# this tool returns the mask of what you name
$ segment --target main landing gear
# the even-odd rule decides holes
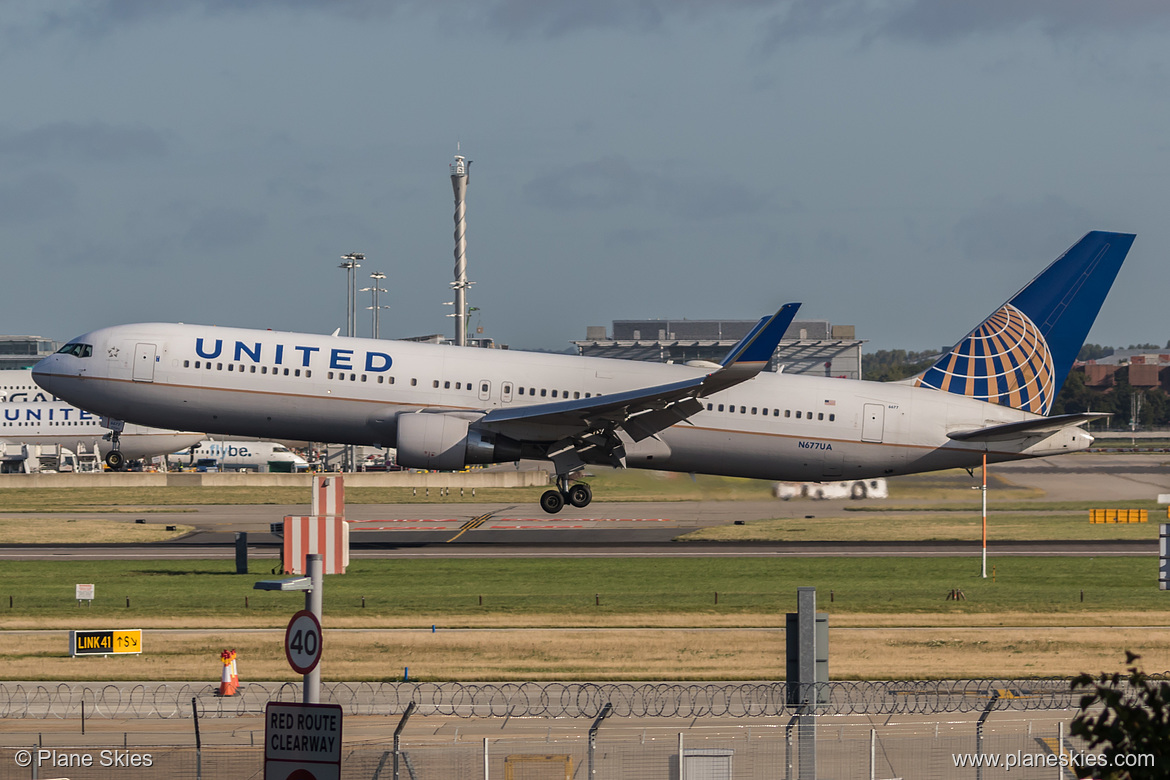
[[[540,506],[546,513],[554,514],[560,511],[566,503],[578,508],[582,508],[588,505],[592,499],[592,491],[588,484],[580,482],[568,486],[568,475],[557,475],[557,489],[547,491],[540,497]]]

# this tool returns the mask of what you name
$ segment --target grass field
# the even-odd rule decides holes
[[[1004,558],[990,562],[995,578],[980,579],[978,557],[966,558],[784,558],[498,559],[360,560],[352,563],[346,575],[326,578],[325,609],[332,619],[355,618],[363,625],[476,626],[482,621],[542,616],[553,626],[592,625],[599,616],[612,625],[636,626],[641,615],[659,615],[662,624],[703,625],[708,618],[735,615],[742,626],[782,626],[782,613],[794,610],[797,586],[817,586],[822,604],[837,614],[904,615],[906,625],[914,625],[914,614],[938,612],[969,616],[1006,612],[1072,616],[1083,611],[1150,611],[1152,621],[1170,617],[1165,595],[1157,589],[1153,558]],[[256,626],[281,625],[296,596],[252,590],[255,580],[269,578],[275,561],[252,561],[250,576],[235,575],[233,561],[129,561],[5,562],[0,580],[0,627],[75,627],[76,618],[147,621],[162,619],[167,627],[198,627],[236,618]],[[73,599],[73,585],[94,582],[98,595],[91,607],[79,609]],[[965,601],[946,601],[946,595],[953,589],[962,589]]]
[[[872,511],[851,511],[851,506],[841,510],[816,510],[816,516],[800,515],[748,522],[743,525],[718,526],[700,529],[680,537],[680,541],[939,541],[966,540],[978,545],[982,534],[982,519],[978,508],[885,509]],[[1069,510],[1053,510],[1040,507],[1028,510],[989,510],[988,538],[995,541],[1068,539],[1073,540],[1158,539],[1158,520],[1151,509],[1152,522],[1128,524],[1090,524],[1088,508]],[[1110,508],[1119,508],[1114,501]]]
[[[325,628],[362,630],[328,633],[330,679],[395,680],[408,665],[416,679],[768,679],[782,676],[784,613],[795,609],[796,587],[817,586],[819,609],[831,613],[834,678],[898,678],[1060,674],[1108,668],[1129,648],[1144,654],[1149,669],[1170,668],[1170,612],[1154,581],[1153,561],[1133,558],[1084,559],[1010,558],[994,561],[995,581],[978,578],[978,559],[544,559],[356,561],[347,574],[325,579]],[[255,633],[246,629],[280,628],[302,603],[301,595],[253,591],[254,581],[271,577],[269,561],[253,561],[251,575],[235,575],[231,561],[139,562],[8,562],[0,576],[0,626],[6,633],[0,659],[8,679],[195,679],[219,673],[213,662],[224,647],[237,648],[252,679],[295,679],[283,661],[280,632]],[[19,629],[144,628],[146,653],[134,659],[68,659],[64,633],[21,633]],[[94,582],[97,595],[92,607],[77,607],[72,594],[76,582]],[[962,590],[964,601],[947,600],[951,589]]]
[[[2,491],[3,512],[139,512],[154,508],[211,505],[282,505],[309,504],[311,488],[307,487],[137,487],[115,488],[13,488]],[[764,500],[771,497],[771,482],[725,477],[630,470],[598,469],[585,478],[599,495],[610,501]],[[461,498],[458,494],[442,496],[434,488],[428,497],[422,489],[415,490],[409,487],[346,487],[345,502],[356,504],[408,503],[435,504],[498,502],[517,502],[535,504],[546,487],[520,488],[479,488],[473,498],[469,489]]]
[[[393,680],[409,665],[414,680],[782,679],[784,613],[795,609],[796,587],[817,586],[819,609],[831,613],[831,675],[835,679],[1043,676],[1116,669],[1126,648],[1142,654],[1148,671],[1170,669],[1170,609],[1156,585],[1156,562],[1151,558],[994,558],[991,580],[978,577],[978,558],[869,559],[705,558],[354,561],[348,574],[325,579],[326,679]],[[297,679],[284,662],[280,630],[302,603],[301,595],[254,591],[255,580],[273,578],[274,560],[252,560],[251,575],[235,575],[233,560],[214,561],[93,561],[6,562],[0,566],[0,659],[6,679],[177,680],[218,679],[220,650],[236,647],[245,679]],[[891,500],[833,505],[775,501],[775,519],[699,532],[709,538],[881,540],[979,538],[978,494],[972,476],[956,471],[891,480]],[[24,515],[0,524],[0,542],[124,542],[130,533],[158,533],[159,525],[129,523],[127,516],[208,504],[308,504],[308,488],[195,489],[5,490],[3,510]],[[1086,502],[1046,502],[1038,492],[993,479],[990,524],[991,539],[1155,538],[1157,509],[1146,502],[1116,502],[1110,506],[1152,508],[1151,525],[1089,525]],[[588,481],[609,500],[767,500],[769,482],[600,469]],[[69,659],[64,628],[144,628],[146,652],[140,657]],[[347,489],[350,503],[421,502],[409,489]],[[541,489],[477,491],[476,502],[535,502]],[[94,605],[80,608],[73,599],[74,584],[95,583]],[[54,512],[94,513],[110,520],[51,518]],[[459,503],[459,498],[434,496],[428,503]],[[963,591],[960,601],[946,599],[951,590]]]

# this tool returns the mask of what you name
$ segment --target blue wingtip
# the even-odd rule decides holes
[[[756,326],[725,359],[723,365],[729,365],[733,363],[765,363],[770,360],[779,342],[791,324],[801,304],[796,302],[783,305],[774,315],[762,319]]]

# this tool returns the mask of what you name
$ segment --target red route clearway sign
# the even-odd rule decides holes
[[[289,702],[268,702],[265,712],[265,780],[339,780],[340,774],[343,710],[339,704],[301,704]]]

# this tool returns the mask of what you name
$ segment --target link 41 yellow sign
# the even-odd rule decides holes
[[[70,630],[70,656],[87,655],[134,654],[142,652],[142,630]]]

